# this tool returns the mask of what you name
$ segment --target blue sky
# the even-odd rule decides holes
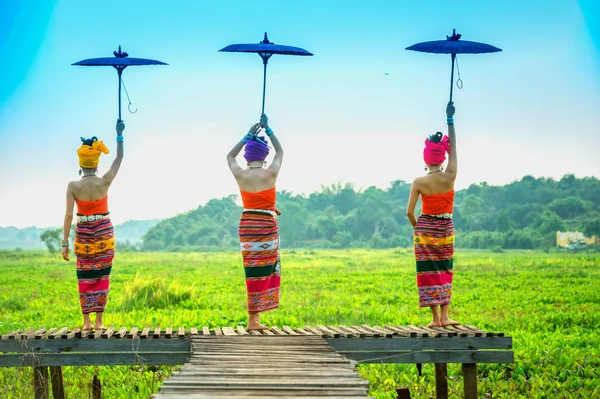
[[[600,8],[595,1],[412,2],[392,1],[214,2],[192,1],[120,1],[84,2],[80,1],[4,0],[0,10],[0,55],[4,61],[0,98],[0,226],[59,226],[62,221],[66,183],[78,178],[76,151],[80,136],[98,135],[114,151],[117,79],[114,69],[69,66],[84,58],[110,56],[119,44],[133,57],[154,58],[170,64],[163,67],[130,67],[123,75],[137,114],[131,116],[124,107],[126,158],[110,193],[110,206],[115,222],[172,216],[204,204],[208,199],[238,192],[225,161],[225,154],[259,117],[263,65],[257,55],[216,52],[228,44],[260,41],[265,30],[273,42],[302,47],[314,53],[314,57],[273,56],[269,64],[266,111],[287,152],[277,188],[299,193],[317,191],[322,184],[351,181],[359,187],[386,186],[395,179],[410,181],[423,173],[422,144],[425,136],[444,128],[444,110],[448,95],[450,56],[405,52],[404,47],[422,41],[443,39],[455,27],[465,40],[487,42],[503,49],[502,53],[458,56],[464,89],[454,91],[460,167],[457,189],[476,183],[505,184],[527,174],[558,178],[569,172],[581,176],[600,176],[600,163],[595,142],[600,131]],[[111,163],[113,152],[101,160],[101,173]]]

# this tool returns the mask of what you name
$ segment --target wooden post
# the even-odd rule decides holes
[[[49,399],[48,382],[48,370],[47,366],[33,366],[34,377],[33,381],[34,385],[34,399]]]
[[[65,399],[64,386],[63,380],[62,367],[58,366],[49,366],[50,374],[53,396],[54,399]]]
[[[101,383],[97,375],[94,375],[92,382],[92,398],[95,399],[101,399],[101,390],[102,388]]]
[[[462,369],[464,384],[464,399],[477,399],[478,395],[477,390],[477,368],[475,363],[462,363]]]
[[[397,395],[397,399],[411,399],[411,397],[410,392],[408,388],[400,388],[396,390]]]
[[[447,363],[435,363],[435,372],[436,394],[436,399],[448,399],[448,393],[447,370]]]

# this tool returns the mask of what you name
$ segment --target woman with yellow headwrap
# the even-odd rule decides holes
[[[110,168],[102,177],[97,176],[97,168],[101,153],[108,154],[109,150],[104,144],[95,137],[88,139],[82,138],[82,145],[77,151],[79,162],[81,179],[68,184],[66,196],[66,210],[64,222],[64,232],[62,244],[62,255],[64,260],[69,261],[69,243],[68,239],[73,219],[74,204],[77,203],[77,223],[74,246],[74,251],[77,258],[77,273],[80,303],[84,319],[83,330],[92,330],[92,325],[89,313],[96,312],[95,329],[104,329],[102,317],[107,301],[109,289],[109,280],[115,249],[114,231],[109,216],[107,198],[108,190],[120,167],[123,157],[123,138],[122,134],[125,127],[123,121],[117,120],[116,128],[117,136],[117,155]]]

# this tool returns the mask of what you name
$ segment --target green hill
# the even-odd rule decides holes
[[[454,214],[458,247],[479,248],[546,248],[554,245],[556,231],[582,231],[589,235],[600,235],[600,182],[596,177],[577,178],[571,174],[557,181],[547,178],[534,178],[530,176],[503,186],[490,186],[486,183],[476,184],[456,192]],[[306,195],[297,195],[284,191],[277,194],[278,207],[282,214],[279,220],[283,248],[340,248],[361,247],[384,248],[412,245],[412,228],[405,215],[411,183],[395,181],[386,189],[372,187],[357,191],[352,184],[325,186],[320,191]],[[162,221],[148,231],[144,238],[144,249],[173,251],[234,249],[238,247],[237,225],[242,208],[236,204],[237,196],[231,196],[210,200],[207,204],[189,212]]]

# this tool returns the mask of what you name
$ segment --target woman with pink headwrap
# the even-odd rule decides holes
[[[452,219],[452,213],[454,198],[454,184],[457,173],[456,139],[453,116],[455,112],[453,103],[449,102],[446,108],[448,131],[448,137],[439,132],[426,138],[423,156],[426,165],[427,175],[415,179],[411,188],[407,209],[407,216],[414,228],[414,248],[416,261],[419,302],[421,307],[430,307],[433,320],[427,325],[437,327],[460,324],[448,317],[449,308],[452,292],[454,241],[454,227]],[[420,195],[422,203],[422,214],[416,219],[414,213]],[[446,158],[447,153],[449,159],[445,172],[442,166]]]
[[[260,312],[277,308],[279,304],[280,290],[281,266],[279,254],[279,232],[277,224],[278,211],[276,207],[276,182],[283,158],[283,151],[280,143],[269,126],[267,116],[263,114],[260,123],[254,124],[244,138],[234,146],[227,156],[229,167],[237,182],[241,193],[244,208],[239,225],[239,235],[245,273],[247,290],[248,330],[260,330],[268,328],[259,322]],[[270,166],[266,167],[266,158],[269,153],[269,147],[266,137],[257,135],[263,127],[275,150],[275,156]],[[242,168],[235,159],[244,147],[244,155],[248,168]]]

